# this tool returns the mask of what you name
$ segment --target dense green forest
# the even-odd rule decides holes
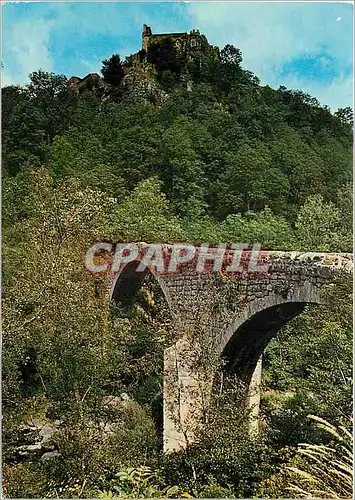
[[[84,268],[85,251],[96,241],[196,242],[260,242],[265,249],[352,252],[352,111],[348,108],[333,113],[305,92],[260,85],[258,78],[242,66],[241,51],[229,45],[222,49],[220,61],[204,53],[184,61],[168,42],[139,55],[151,65],[156,85],[167,97],[163,103],[130,94],[122,84],[125,74],[133,67],[132,56],[121,62],[117,54],[103,62],[105,99],[92,88],[75,94],[64,76],[38,71],[30,75],[29,85],[5,87],[2,91],[2,132],[3,334],[3,461],[5,496],[19,498],[175,497],[230,498],[307,496],[310,492],[326,498],[350,497],[349,460],[352,401],[352,285],[348,276],[324,290],[328,306],[310,306],[282,329],[264,353],[262,412],[262,431],[257,439],[247,436],[245,416],[238,410],[233,389],[211,403],[209,425],[205,427],[194,445],[180,452],[164,455],[161,446],[163,353],[171,338],[174,325],[158,295],[149,305],[143,292],[129,313],[110,303],[105,294],[105,278],[89,275]],[[296,445],[308,442],[322,458],[321,472]],[[297,474],[296,468],[311,473],[314,479]],[[311,420],[313,414],[327,422]],[[323,449],[328,444],[334,456]]]

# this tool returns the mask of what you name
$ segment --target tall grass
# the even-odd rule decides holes
[[[336,427],[332,425],[327,421],[317,416],[310,415],[309,417],[316,422],[318,428],[322,429],[331,436],[331,445],[327,446],[321,445],[303,444],[299,444],[295,460],[295,466],[288,466],[287,469],[290,473],[292,481],[289,486],[289,490],[300,498],[330,498],[334,499],[343,498],[353,498],[353,436],[345,427],[341,426]]]

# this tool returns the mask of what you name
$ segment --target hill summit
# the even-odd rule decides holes
[[[216,62],[221,60],[219,47],[210,45],[205,35],[201,34],[199,30],[194,29],[189,32],[169,33],[153,33],[149,25],[144,24],[142,31],[142,45],[139,51],[127,57],[122,64],[122,78],[114,85],[110,84],[105,78],[96,73],[90,73],[83,77],[73,76],[69,79],[70,88],[76,93],[80,93],[86,90],[93,91],[105,100],[114,94],[116,96],[128,95],[136,97],[143,97],[159,105],[166,101],[167,95],[166,91],[170,90],[171,84],[178,80],[184,82],[189,89],[192,84],[191,66],[201,66],[201,58],[207,58]],[[112,87],[120,87],[116,92],[112,92]]]

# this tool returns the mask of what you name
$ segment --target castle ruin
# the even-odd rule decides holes
[[[199,30],[193,30],[188,33],[187,32],[175,33],[153,34],[151,28],[144,23],[142,34],[142,50],[147,52],[150,45],[160,43],[165,39],[169,38],[173,41],[176,48],[179,52],[184,52],[212,48],[207,39],[204,35],[200,34]],[[213,47],[214,51],[218,52],[218,47]]]

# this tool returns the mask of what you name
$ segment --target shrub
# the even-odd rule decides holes
[[[201,496],[213,494],[217,498],[223,495],[235,495],[239,497],[249,498],[257,491],[259,483],[269,475],[274,469],[270,462],[266,446],[262,439],[253,439],[249,433],[247,417],[237,401],[233,389],[214,399],[207,411],[207,423],[197,435],[197,442],[184,450],[164,457],[162,465],[162,474],[164,478],[185,489],[195,496]]]

